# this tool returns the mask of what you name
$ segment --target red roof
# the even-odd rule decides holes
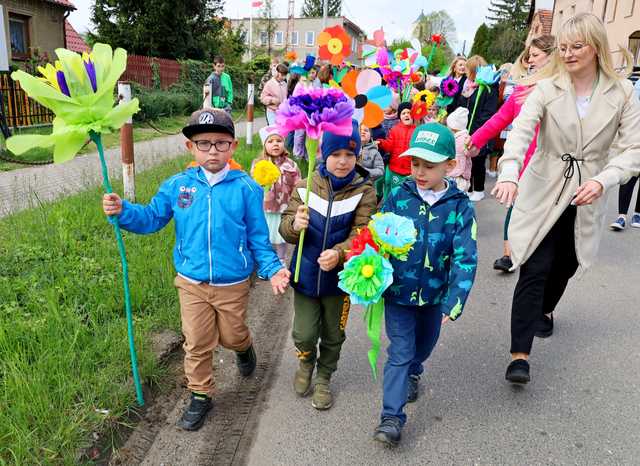
[[[69,22],[70,21],[66,20],[65,22],[66,48],[72,51],[79,52],[89,52],[90,48]]]
[[[542,26],[542,34],[546,35],[551,34],[552,26],[553,14],[552,10],[542,9],[536,12],[539,18],[539,20]]]
[[[59,5],[71,10],[75,10],[76,8],[70,0],[44,0],[48,2]]]

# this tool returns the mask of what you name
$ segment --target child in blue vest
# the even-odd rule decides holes
[[[182,131],[187,138],[186,147],[193,155],[198,165],[167,179],[148,205],[133,204],[114,194],[104,195],[103,209],[106,215],[116,216],[123,229],[140,234],[155,233],[174,220],[176,237],[173,258],[177,275],[174,282],[179,294],[185,356],[184,368],[191,394],[191,401],[178,424],[185,430],[196,430],[201,427],[212,404],[210,396],[214,391],[213,370],[213,352],[219,344],[236,352],[238,369],[242,376],[249,376],[256,368],[256,357],[250,332],[246,324],[246,314],[250,287],[249,277],[256,267],[259,276],[270,278],[274,294],[284,293],[290,274],[282,265],[270,243],[267,225],[262,207],[264,194],[262,188],[243,171],[230,168],[229,162],[237,146],[234,124],[228,113],[217,108],[195,111]]]
[[[388,358],[384,368],[383,395],[383,406],[380,423],[374,433],[374,439],[394,446],[400,441],[402,428],[406,421],[405,404],[416,400],[419,392],[418,386],[424,363],[436,345],[442,323],[460,316],[474,281],[477,262],[476,234],[477,227],[472,203],[464,193],[457,188],[454,181],[445,178],[448,171],[455,167],[455,137],[449,129],[439,123],[427,123],[416,128],[408,150],[401,155],[411,158],[411,176],[400,185],[392,189],[384,204],[383,211],[411,218],[418,232],[417,240],[405,261],[390,258],[394,269],[393,282],[385,294],[385,328],[389,341]]]
[[[299,283],[291,283],[294,290],[294,318],[292,334],[300,365],[294,377],[294,391],[300,396],[305,396],[310,391],[313,372],[316,368],[316,377],[313,385],[312,406],[320,410],[329,409],[333,403],[333,397],[329,387],[331,377],[337,368],[341,347],[345,340],[345,329],[350,308],[349,298],[338,286],[338,272],[345,260],[345,255],[357,230],[367,225],[376,207],[376,195],[367,170],[356,164],[360,148],[360,137],[357,124],[354,122],[351,136],[341,136],[324,132],[321,148],[324,161],[313,174],[308,210],[303,205],[306,189],[306,180],[299,182],[282,217],[279,232],[288,243],[297,244],[301,230],[307,229],[302,253]],[[291,263],[293,271],[299,251],[296,246]]]

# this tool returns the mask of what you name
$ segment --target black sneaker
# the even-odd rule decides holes
[[[499,270],[508,273],[512,273],[511,269],[513,265],[511,258],[508,256],[503,256],[495,261],[493,265],[494,270]]]
[[[553,335],[553,331],[554,325],[553,318],[552,314],[548,316],[544,314],[539,322],[538,329],[535,334],[536,337],[543,338],[547,338]]]
[[[384,417],[381,422],[374,431],[374,439],[382,443],[392,446],[396,446],[401,439],[401,430],[402,428],[400,420],[396,417]]]
[[[407,402],[410,403],[415,402],[418,398],[420,375],[409,375],[408,383],[408,387]]]
[[[254,371],[256,367],[256,354],[252,344],[247,350],[240,352],[236,352],[237,366],[241,375],[244,377],[250,376]]]
[[[185,430],[192,431],[198,430],[203,424],[207,414],[213,407],[213,403],[210,397],[200,394],[192,393],[190,405],[185,410],[181,419],[178,424],[178,426]]]
[[[513,383],[522,384],[527,384],[530,380],[530,367],[528,361],[523,359],[516,359],[511,362],[508,367],[506,372],[505,379]]]

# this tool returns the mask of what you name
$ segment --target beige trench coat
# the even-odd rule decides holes
[[[525,102],[520,114],[515,120],[499,164],[500,169],[499,182],[511,181],[519,185],[519,193],[514,205],[508,232],[515,269],[529,258],[570,203],[580,183],[592,179],[601,183],[606,191],[624,182],[640,171],[640,105],[628,80],[616,81],[601,73],[585,118],[581,120],[577,114],[575,93],[568,78],[560,76],[540,81]],[[591,205],[578,207],[575,228],[576,255],[582,272],[591,266],[595,260],[605,221],[606,195]],[[518,175],[539,121],[540,126],[536,150],[520,181]],[[572,163],[563,160],[562,155],[567,153],[584,161]],[[573,175],[562,188],[570,166],[573,165]],[[614,139],[616,148],[612,150]]]

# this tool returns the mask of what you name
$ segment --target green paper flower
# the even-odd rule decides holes
[[[72,159],[84,145],[90,133],[103,134],[119,129],[139,108],[138,100],[134,99],[124,104],[114,106],[114,87],[126,68],[127,54],[125,50],[118,48],[114,53],[109,45],[96,43],[91,53],[82,55],[65,49],[57,49],[58,62],[38,68],[43,77],[39,78],[20,70],[12,73],[11,78],[19,82],[22,88],[29,96],[54,112],[56,116],[53,122],[53,132],[49,135],[18,135],[7,139],[7,149],[16,154],[21,154],[35,147],[54,147],[54,162],[59,163]]]
[[[346,262],[343,270],[338,273],[340,279],[338,287],[350,295],[352,303],[366,305],[377,303],[386,289],[393,283],[393,269],[389,261],[369,245],[366,245],[364,251],[360,254],[351,258]]]

